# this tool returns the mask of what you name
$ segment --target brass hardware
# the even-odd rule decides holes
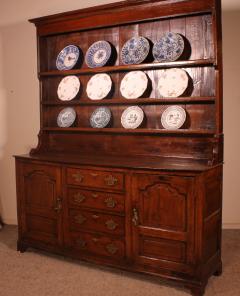
[[[92,218],[96,220],[97,219],[100,217],[97,215],[92,215]]]
[[[87,245],[86,241],[85,241],[81,239],[77,239],[77,241],[76,241],[78,246],[81,248],[86,248],[86,243]]]
[[[56,205],[54,209],[56,212],[60,212],[62,208],[62,201],[60,197],[58,197],[56,201]]]
[[[76,223],[81,224],[83,224],[87,219],[82,215],[80,214],[74,217]]]
[[[92,196],[93,198],[97,198],[98,196],[98,194],[93,193]]]
[[[104,203],[105,203],[107,207],[111,208],[115,208],[115,207],[117,203],[112,197],[108,197],[110,198],[105,199]]]
[[[104,180],[106,185],[110,186],[114,186],[118,183],[118,179],[113,176],[114,175],[108,175]]]
[[[112,244],[108,244],[106,247],[106,250],[111,254],[113,255],[117,253],[118,249],[118,248],[115,244],[111,243]]]
[[[92,238],[92,240],[95,244],[96,243],[100,240],[97,238]]]
[[[79,192],[74,195],[74,200],[76,203],[80,203],[84,201],[86,198],[86,197]]]
[[[72,176],[75,180],[76,182],[81,183],[83,180],[84,176],[82,175],[78,172],[79,173],[73,174],[72,175]]]
[[[138,212],[136,208],[133,208],[133,216],[132,221],[135,226],[139,225],[138,224],[139,217],[138,216]]]
[[[91,173],[92,178],[93,177],[97,177],[99,175],[95,173]]]
[[[115,230],[118,225],[118,224],[113,221],[113,220],[109,220],[105,222],[105,224],[109,230]]]

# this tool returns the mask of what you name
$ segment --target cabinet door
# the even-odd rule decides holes
[[[147,265],[154,268],[166,268],[183,272],[191,272],[189,267],[194,260],[193,251],[194,229],[194,211],[193,178],[177,176],[151,175],[143,175],[139,174],[134,176],[133,181],[132,204],[133,251],[135,264]]]
[[[34,241],[51,245],[58,245],[62,243],[61,226],[61,173],[61,169],[56,166],[26,163],[22,163],[17,167],[18,183],[18,187],[19,211],[18,216],[21,239],[29,241]]]

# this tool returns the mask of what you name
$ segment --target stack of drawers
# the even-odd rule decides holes
[[[124,237],[125,233],[125,189],[124,174],[120,172],[113,172],[72,168],[67,168],[66,174],[67,178],[67,194],[69,225],[69,235],[72,248],[79,250],[88,254],[99,255],[119,259],[125,257],[125,241]]]

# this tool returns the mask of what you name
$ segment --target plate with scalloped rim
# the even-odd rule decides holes
[[[138,37],[134,37],[128,40],[123,46],[121,52],[121,59],[123,63],[127,65],[130,64],[138,64],[142,63],[146,59],[148,55],[150,50],[150,46],[149,42],[145,37],[139,36]]]
[[[87,51],[85,58],[85,61],[88,67],[91,68],[102,67],[106,65],[109,61],[111,57],[112,53],[112,49],[110,43],[106,41],[102,40],[100,41],[98,41],[92,44]]]
[[[162,114],[161,119],[162,126],[166,129],[174,130],[177,129],[181,128],[185,122],[186,118],[186,112],[182,107],[178,106],[171,106],[167,108],[166,108]]]
[[[96,109],[95,109],[93,113],[91,115],[90,119],[90,123],[91,127],[96,128],[102,128],[106,127],[109,123],[111,119],[111,110],[107,107],[100,107]]]
[[[180,58],[184,51],[185,43],[183,38],[180,34],[171,32],[167,32],[169,33],[164,34],[154,45],[152,50],[155,61],[160,62],[170,62],[178,60]]]
[[[148,85],[148,79],[147,74],[146,74],[142,71],[132,71],[128,73],[127,73],[122,80],[120,86],[120,91],[123,97],[127,99],[135,99],[140,97],[144,94],[147,89]]]
[[[78,77],[73,75],[69,75],[69,76],[64,77],[60,82],[58,86],[57,95],[58,93],[58,98],[63,101],[69,101],[75,98],[79,91],[80,87],[80,81]]]
[[[140,107],[136,106],[131,106],[124,110],[121,117],[121,122],[122,126],[126,129],[135,129],[139,127],[142,123],[144,118],[144,113],[143,111]]]
[[[91,77],[87,84],[86,93],[87,91],[87,96],[92,100],[100,100],[105,98],[110,92],[112,88],[112,81],[110,75],[103,73],[98,73],[100,74],[95,74],[95,75]]]
[[[61,50],[57,57],[56,62],[56,66],[58,70],[69,70],[73,68],[77,64],[80,54],[80,50],[77,46],[73,45],[68,45]]]
[[[158,89],[160,93],[162,96],[167,98],[178,97],[182,95],[186,90],[188,87],[189,81],[189,77],[187,72],[183,69],[175,68],[171,68],[173,69],[169,69],[163,70],[159,78],[158,85]]]
[[[76,119],[76,112],[73,108],[69,107],[60,111],[57,118],[57,123],[59,127],[66,128],[72,126],[72,125]]]

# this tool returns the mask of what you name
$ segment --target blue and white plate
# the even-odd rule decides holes
[[[149,53],[150,49],[150,45],[148,40],[146,38],[139,36],[141,37],[134,37],[127,41],[124,45],[121,51],[121,59],[124,64],[139,64],[143,62],[147,57]]]
[[[70,127],[74,122],[76,118],[76,112],[73,108],[69,107],[64,109],[58,114],[57,121],[58,126],[63,128]]]
[[[160,40],[155,43],[153,47],[153,55],[154,59],[158,62],[168,62],[175,61],[179,59],[183,53],[184,49],[184,41],[183,37],[179,34],[171,32],[168,32],[161,37]]]
[[[173,130],[181,128],[185,122],[186,118],[186,112],[182,107],[178,106],[171,106],[167,108],[166,108],[162,114],[161,118],[161,122],[164,129],[168,129]]]
[[[124,110],[121,117],[121,122],[122,126],[126,129],[135,129],[139,127],[142,123],[144,118],[144,113],[143,111],[140,107],[136,106],[131,106]]]
[[[112,53],[112,49],[110,43],[106,41],[97,41],[91,45],[87,51],[85,59],[85,61],[88,67],[91,68],[102,67],[106,65],[109,61],[111,57]]]
[[[78,61],[80,55],[80,51],[78,47],[74,45],[69,45],[67,46],[61,50],[61,51],[58,55],[56,62],[56,66],[58,70],[69,70],[73,68],[76,64]]]
[[[96,128],[102,128],[106,127],[109,123],[111,119],[111,112],[109,108],[105,107],[99,107],[101,108],[97,108],[91,115],[90,120],[91,127]]]

